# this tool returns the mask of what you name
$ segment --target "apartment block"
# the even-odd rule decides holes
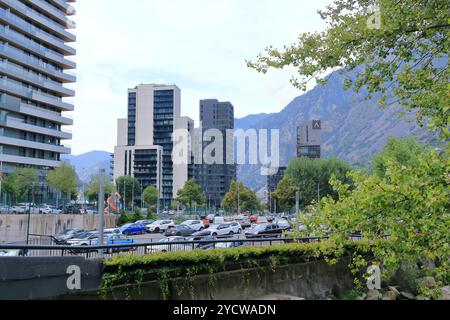
[[[32,167],[38,170],[43,188],[46,172],[61,165],[61,155],[72,152],[65,141],[71,140],[72,134],[63,128],[72,125],[73,121],[66,113],[75,109],[70,99],[75,96],[75,91],[67,87],[67,84],[73,83],[77,80],[72,70],[77,67],[73,59],[77,51],[69,44],[76,42],[76,37],[69,31],[75,28],[75,22],[69,18],[76,13],[71,4],[76,0],[0,0],[0,168],[1,172],[7,174],[20,167]]]
[[[303,123],[298,127],[297,132],[297,158],[303,157],[314,158],[321,158],[322,131],[322,124],[321,120],[315,120]]]
[[[174,145],[172,136],[176,129],[192,130],[194,126],[193,120],[180,116],[181,102],[181,91],[176,85],[141,84],[134,88],[128,90],[128,111],[127,118],[118,120],[117,143],[114,154],[114,180],[125,175],[134,176],[141,184],[144,189],[150,185],[156,186],[160,192],[161,205],[165,208],[170,207],[171,201],[177,197],[178,190],[183,187],[190,176],[188,163],[182,164],[174,164],[172,157]]]

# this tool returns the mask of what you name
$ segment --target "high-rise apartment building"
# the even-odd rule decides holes
[[[63,114],[67,111],[74,111],[74,105],[64,100],[74,96],[75,92],[64,85],[68,83],[74,83],[76,79],[73,73],[67,71],[76,67],[76,63],[67,57],[76,55],[76,50],[67,44],[75,42],[76,37],[66,29],[75,29],[75,23],[68,17],[75,14],[75,10],[70,4],[73,0],[0,0],[0,165],[0,172],[7,174],[19,167],[33,167],[39,171],[42,189],[46,174],[50,169],[60,166],[60,154],[69,154],[71,150],[62,141],[72,139],[71,134],[62,130],[63,126],[72,125],[74,121]]]
[[[195,180],[201,187],[206,197],[209,206],[220,207],[222,199],[229,190],[232,181],[236,179],[236,165],[228,163],[227,159],[234,159],[233,143],[227,143],[227,139],[233,139],[233,135],[229,136],[227,130],[234,130],[234,106],[229,102],[220,102],[216,99],[200,100],[200,130],[204,133],[210,129],[215,129],[221,132],[223,139],[223,158],[222,164],[195,164]],[[204,142],[203,148],[207,146],[209,142]]]
[[[297,158],[303,157],[314,158],[321,158],[322,129],[322,124],[320,120],[315,120],[303,123],[298,127],[297,132]]]
[[[192,130],[194,125],[193,120],[180,116],[181,108],[181,91],[176,85],[141,84],[133,89],[128,89],[128,118],[118,120],[117,144],[114,154],[114,179],[127,175],[135,177],[144,189],[150,185],[156,186],[160,192],[161,203],[164,208],[168,208],[172,200],[176,198],[178,190],[183,187],[185,183],[189,178],[189,164],[174,164],[172,157],[174,145],[172,136],[176,129],[183,129]]]

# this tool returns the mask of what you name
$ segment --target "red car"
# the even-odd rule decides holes
[[[209,219],[203,219],[202,221],[205,228],[205,229],[210,227],[210,224]]]

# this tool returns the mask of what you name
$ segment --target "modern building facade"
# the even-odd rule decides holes
[[[189,178],[189,164],[174,164],[172,158],[174,144],[172,136],[176,129],[187,128],[194,128],[193,120],[180,116],[181,108],[181,91],[177,86],[173,85],[142,84],[128,91],[128,118],[118,120],[117,143],[114,154],[114,179],[127,175],[135,177],[144,189],[150,185],[157,187],[160,192],[161,203],[164,208],[168,208],[172,200],[176,198],[178,190],[183,187],[185,183]]]
[[[220,207],[222,200],[229,189],[232,181],[236,180],[236,165],[227,163],[227,159],[234,159],[234,155],[233,144],[227,143],[227,139],[233,139],[233,136],[228,136],[227,130],[234,130],[234,106],[229,102],[220,102],[216,99],[200,100],[200,129],[203,135],[208,129],[214,129],[218,130],[222,133],[223,141],[223,158],[222,164],[206,164],[204,163],[195,165],[195,180],[201,186],[202,190],[205,194],[209,207]],[[208,143],[203,143],[204,149]]]
[[[297,158],[303,157],[313,158],[321,158],[322,131],[322,124],[321,120],[315,120],[303,123],[298,127],[297,132]]]
[[[76,81],[74,74],[68,71],[76,67],[76,63],[67,57],[76,55],[76,50],[68,44],[76,42],[76,37],[67,30],[75,28],[75,22],[68,18],[76,13],[71,4],[76,0],[0,0],[0,160],[2,173],[7,174],[21,167],[32,167],[38,170],[43,184],[47,172],[53,168],[60,166],[61,155],[70,153],[70,148],[66,146],[64,140],[70,140],[73,136],[68,132],[64,131],[63,126],[73,125],[73,120],[65,116],[65,112],[74,110],[73,104],[65,99],[74,97],[75,92],[64,85]]]
[[[277,173],[273,175],[269,175],[267,178],[267,193],[268,207],[270,211],[271,212],[275,210],[276,210],[276,203],[274,203],[272,196],[273,192],[277,189],[278,185],[283,178],[284,178],[287,167],[280,167]]]

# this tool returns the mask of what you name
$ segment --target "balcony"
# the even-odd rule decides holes
[[[61,99],[56,98],[53,96],[39,91],[35,91],[29,88],[25,87],[21,84],[4,78],[0,80],[0,90],[1,90],[10,94],[19,96],[28,99],[34,100],[38,102],[44,103],[63,110],[64,111],[74,111],[74,105],[61,101]]]
[[[28,148],[53,152],[64,154],[70,154],[71,150],[65,146],[61,146],[43,143],[8,137],[2,136],[0,136],[0,144],[1,144],[24,147],[24,148]]]
[[[14,78],[20,81],[29,83],[54,92],[58,95],[65,97],[72,97],[75,95],[75,91],[70,89],[64,88],[61,83],[56,82],[48,78],[43,77],[35,74],[31,72],[26,71],[22,68],[15,65],[11,63],[5,62],[0,62],[0,73],[4,74],[11,78]]]
[[[65,59],[63,55],[52,50],[36,42],[26,38],[21,34],[13,30],[2,25],[0,28],[0,37],[4,40],[12,43],[24,50],[31,51],[35,54],[53,62],[59,65],[64,69],[73,69],[76,67],[76,63],[67,59]]]
[[[76,36],[65,30],[63,26],[55,21],[36,11],[28,7],[19,1],[15,0],[0,0],[0,4],[1,3],[8,7],[20,16],[24,16],[31,20],[35,23],[51,31],[56,33],[66,42],[76,42]]]
[[[65,140],[69,140],[72,139],[72,134],[64,131],[58,131],[60,130],[36,126],[37,125],[28,124],[20,120],[9,117],[6,120],[6,127],[19,130],[36,133],[54,137]]]
[[[13,26],[16,28],[20,29],[20,31],[27,34],[28,36],[36,38],[37,40],[45,42],[57,50],[61,50],[64,55],[75,55],[77,50],[65,44],[63,40],[34,26],[10,12],[0,8],[0,21]]]
[[[0,44],[0,55],[18,64],[23,65],[32,69],[36,70],[45,74],[53,77],[64,83],[72,83],[76,81],[75,75],[71,73],[66,71],[66,73],[60,71],[51,65],[46,63],[41,60],[26,54],[22,51],[11,46],[6,44]]]
[[[54,167],[59,167],[62,163],[58,161],[48,160],[44,159],[27,157],[8,155],[4,154],[0,154],[0,161],[9,163],[13,163],[29,165],[35,166]]]
[[[73,2],[71,1],[57,0],[50,0],[50,2],[60,9],[67,15],[69,16],[74,15],[76,14],[76,10],[70,5],[66,2]]]
[[[67,18],[65,13],[62,12],[44,1],[40,0],[27,0],[27,1],[46,13],[58,22],[62,24],[65,28],[69,29],[73,29],[76,27],[76,23],[70,19]]]

